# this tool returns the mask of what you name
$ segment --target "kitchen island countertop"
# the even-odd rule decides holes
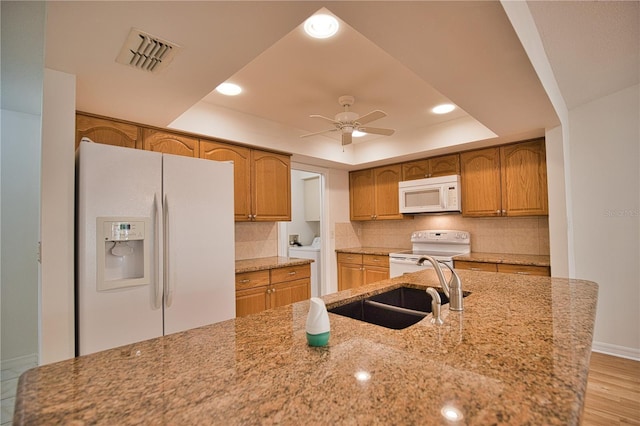
[[[309,304],[308,300],[268,311],[29,370],[19,380],[14,424],[228,424],[451,424],[442,416],[454,413],[463,418],[458,424],[551,424],[566,425],[579,424],[584,401],[597,299],[597,284],[588,281],[459,270],[464,289],[472,293],[464,299],[465,311],[456,313],[443,306],[444,325],[431,325],[430,316],[403,330],[391,330],[330,313],[331,336],[327,347],[311,347],[306,344],[305,325]],[[322,297],[329,307],[403,285],[421,288],[438,284],[432,269]]]

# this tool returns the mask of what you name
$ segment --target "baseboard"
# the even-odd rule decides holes
[[[33,353],[35,354],[30,354],[6,360],[2,360],[0,364],[2,370],[16,369],[25,366],[38,366],[38,359],[37,354]]]
[[[626,347],[605,343],[597,342],[593,342],[592,347],[593,351],[605,354],[629,359],[633,360],[640,361],[640,349]]]

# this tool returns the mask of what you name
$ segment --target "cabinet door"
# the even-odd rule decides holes
[[[374,185],[375,193],[374,198],[375,202],[374,215],[376,220],[393,219],[402,219],[403,215],[399,211],[399,194],[398,185],[401,175],[401,165],[397,164],[395,165],[387,166],[374,169]]]
[[[405,181],[420,179],[424,178],[429,177],[429,160],[427,159],[415,161],[407,162],[402,164],[402,180]]]
[[[76,116],[76,139],[75,146],[77,148],[82,138],[86,137],[97,143],[132,148],[140,148],[139,143],[139,129],[136,125],[78,114]]]
[[[358,171],[350,172],[349,176],[350,194],[350,216],[351,220],[372,220],[374,215],[374,184],[373,169],[367,169]]]
[[[188,137],[168,132],[150,129],[143,129],[143,149],[170,154],[192,157],[198,157],[199,153],[198,147],[199,143],[198,139]]]
[[[272,284],[270,296],[271,308],[282,306],[308,299],[310,298],[310,278],[304,278],[296,280]]]
[[[204,140],[200,140],[200,158],[218,161],[232,161],[234,164],[234,200],[235,208],[234,212],[236,221],[247,221],[251,220],[251,194],[250,190],[251,180],[251,150],[247,148]]]
[[[502,208],[501,206],[500,169],[500,154],[498,147],[460,153],[461,174],[462,214],[465,216],[500,216]]]
[[[338,290],[340,291],[361,286],[363,282],[364,274],[363,268],[361,264],[338,263]]]
[[[290,174],[290,156],[255,150],[252,150],[252,188],[253,194],[252,201],[253,219],[259,221],[291,221],[291,200],[290,193],[291,189]]]
[[[431,158],[429,160],[429,176],[434,177],[452,175],[456,175],[460,174],[460,163],[459,154],[454,154]]]
[[[384,280],[389,279],[389,268],[369,266],[364,266],[364,284],[369,284],[375,282]]]
[[[545,147],[543,139],[530,142],[520,143],[501,147],[501,160],[502,208],[506,216],[548,215],[548,207],[546,160]]]
[[[268,301],[267,286],[261,286],[263,287],[258,287],[240,290],[236,290],[236,316],[241,317],[264,311],[264,310],[268,309]]]

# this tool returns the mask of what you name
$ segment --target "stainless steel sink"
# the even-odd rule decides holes
[[[329,312],[392,329],[404,329],[420,321],[431,312],[431,296],[424,290],[404,286],[343,305],[328,309]],[[438,291],[443,305],[450,301],[442,291]],[[470,293],[466,292],[462,295],[465,297]]]

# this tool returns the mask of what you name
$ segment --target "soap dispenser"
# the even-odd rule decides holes
[[[310,307],[306,323],[306,333],[308,344],[311,346],[326,346],[328,342],[330,334],[330,324],[327,310],[323,300],[317,297],[312,297],[310,300]]]

